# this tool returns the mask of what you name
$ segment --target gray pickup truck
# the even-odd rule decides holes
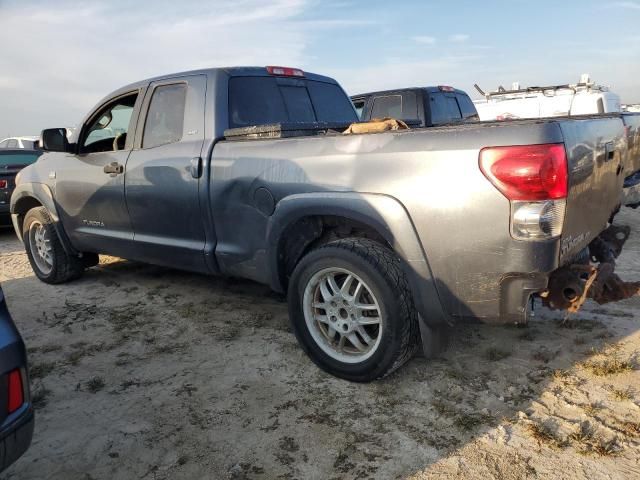
[[[42,131],[45,154],[19,174],[11,201],[12,220],[36,275],[47,283],[68,282],[96,263],[101,253],[203,273],[249,278],[288,295],[291,325],[303,349],[324,370],[351,381],[371,381],[397,369],[421,347],[428,357],[438,351],[444,326],[463,320],[526,323],[532,296],[541,295],[552,308],[576,308],[588,294],[606,296],[609,276],[590,290],[600,262],[610,267],[613,260],[602,236],[619,206],[628,144],[621,118],[604,116],[476,123],[362,134],[348,134],[347,126],[358,118],[348,96],[333,79],[293,69],[240,67],[202,70],[163,76],[126,86],[107,96],[89,113],[68,142],[63,128]],[[575,264],[584,269],[573,275]]]

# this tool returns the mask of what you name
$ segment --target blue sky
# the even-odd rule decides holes
[[[491,1],[417,1],[281,0],[270,2],[254,0],[219,1],[89,2],[66,1],[48,2],[0,0],[0,136],[38,133],[43,127],[75,125],[100,97],[126,83],[159,74],[211,66],[281,64],[333,76],[351,93],[406,86],[450,84],[475,95],[474,82],[489,90],[518,80],[522,86],[576,82],[581,73],[590,73],[595,81],[607,85],[620,94],[624,102],[640,102],[640,0],[630,1]]]

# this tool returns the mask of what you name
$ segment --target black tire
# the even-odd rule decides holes
[[[360,238],[347,238],[328,243],[312,251],[303,257],[295,268],[291,277],[288,290],[289,313],[292,328],[299,342],[306,353],[320,368],[333,375],[350,381],[367,382],[385,377],[401,366],[413,356],[419,345],[419,332],[417,315],[406,277],[401,267],[400,260],[393,251],[372,240]],[[377,348],[370,357],[358,363],[347,363],[336,359],[326,353],[313,338],[305,319],[303,300],[305,289],[315,274],[329,268],[345,269],[353,273],[363,280],[376,298],[381,311],[380,315],[383,320],[380,332],[382,336]]]
[[[45,283],[54,284],[64,283],[77,278],[81,276],[85,268],[85,264],[80,258],[70,255],[64,250],[56,231],[51,218],[45,207],[36,207],[28,211],[23,222],[23,238],[26,251],[33,270],[37,277]],[[33,257],[39,253],[32,251],[31,243],[29,239],[31,229],[36,227],[38,224],[42,225],[47,235],[51,251],[52,264],[49,271],[45,271],[38,265],[38,261]]]

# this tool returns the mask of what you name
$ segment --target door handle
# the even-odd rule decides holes
[[[105,165],[103,171],[113,177],[124,172],[124,166],[120,164],[117,162],[112,162],[111,164]]]
[[[200,157],[195,157],[191,159],[190,164],[190,172],[192,177],[197,179],[201,177],[202,173],[202,158]]]

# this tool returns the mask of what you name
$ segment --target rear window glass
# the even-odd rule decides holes
[[[460,109],[462,113],[462,117],[466,119],[470,119],[472,118],[479,119],[475,106],[471,100],[467,95],[458,94],[456,95]]]
[[[0,166],[13,165],[28,165],[33,163],[37,160],[41,153],[10,153],[8,154],[0,154]]]
[[[291,79],[275,77],[232,77],[229,83],[229,123],[231,127],[238,127],[285,122],[311,122],[315,121],[332,122],[350,122],[357,121],[356,113],[349,99],[339,86],[310,80]]]
[[[375,96],[372,109],[371,118],[382,118],[387,117],[398,118],[402,118],[402,95],[389,95],[376,97]]]
[[[431,123],[435,125],[460,121],[462,117],[455,96],[451,95],[447,95],[440,93],[431,93],[429,97],[430,99]]]

